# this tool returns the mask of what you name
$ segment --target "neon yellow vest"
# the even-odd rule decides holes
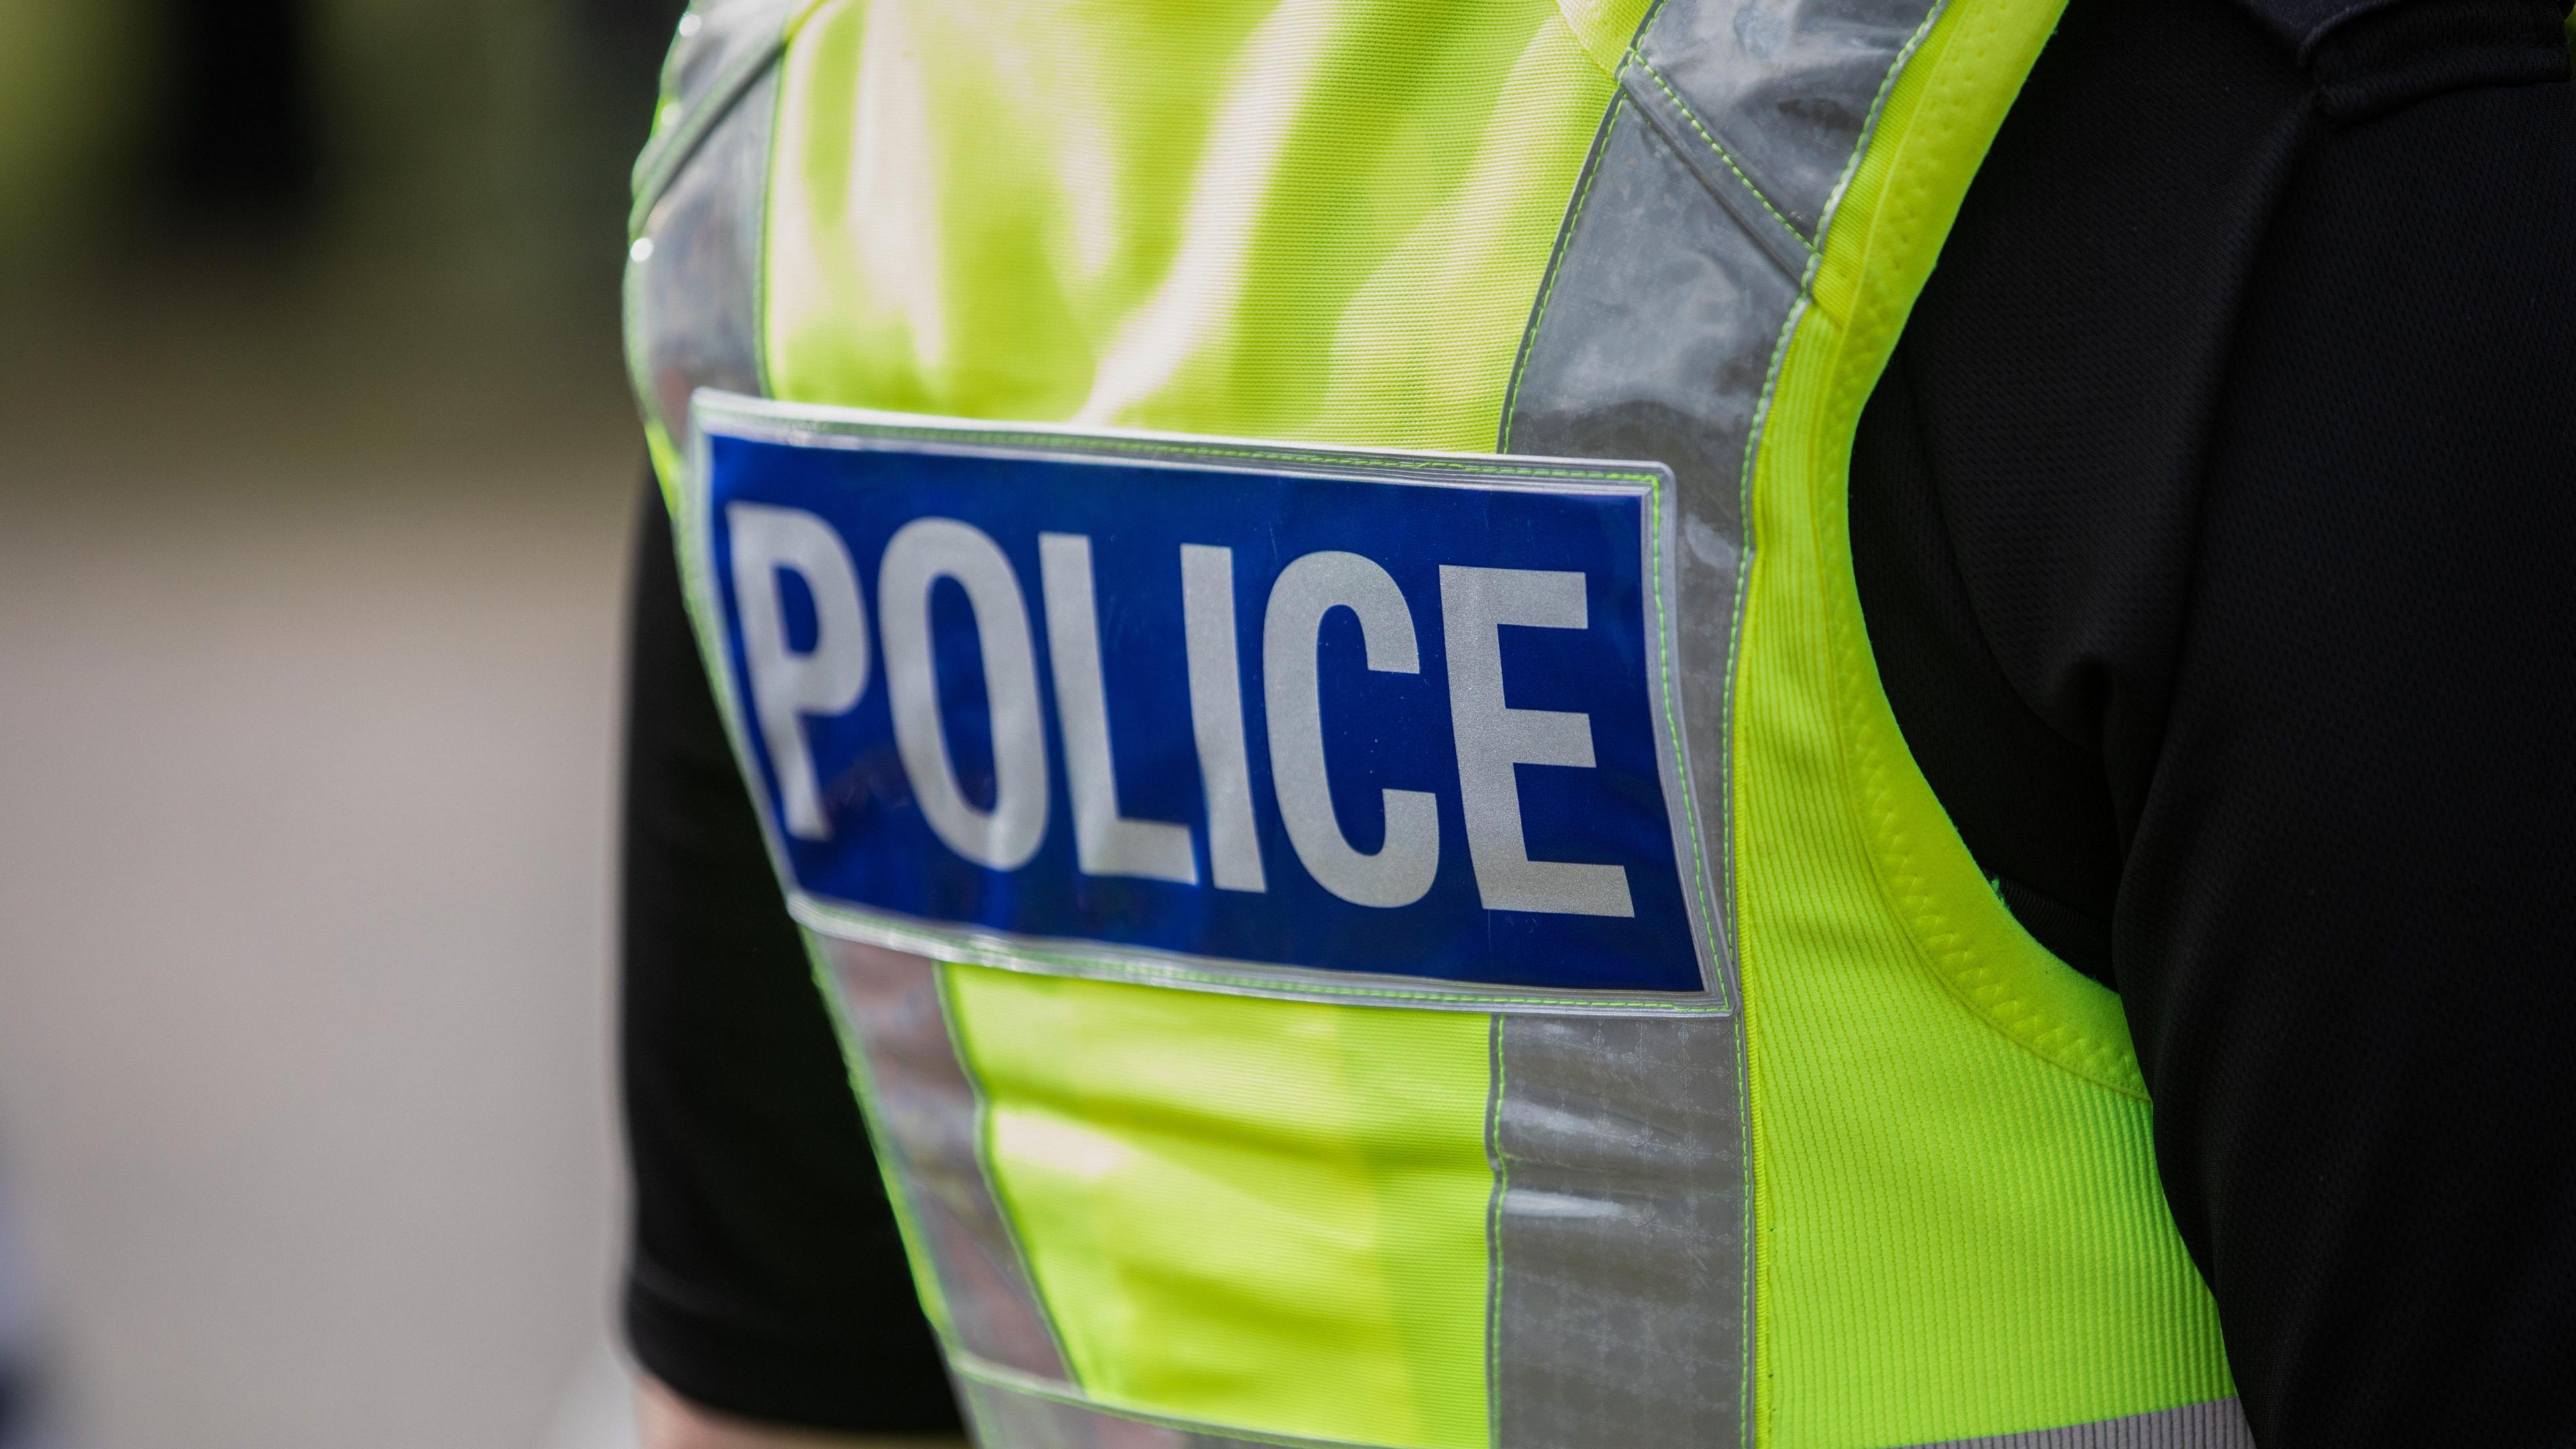
[[[1729,947],[1718,1009],[1634,1015],[1291,998],[1206,980],[1124,981],[1018,958],[941,962],[803,915],[928,1306],[980,1440],[1009,1449],[1310,1443],[1448,1449],[1698,1444],[2211,1446],[2245,1444],[2209,1296],[2174,1232],[2152,1168],[2147,1101],[2116,999],[2032,942],[1988,888],[1909,755],[1875,675],[1844,528],[1853,429],[1984,151],[2056,18],[2057,0],[1250,0],[1157,5],[1076,0],[703,0],[674,50],[657,134],[640,162],[628,307],[633,369],[665,490],[685,494],[694,388],[946,418],[1139,428],[1290,443],[1653,460],[1673,470],[1680,513],[1679,639],[1699,828]]]

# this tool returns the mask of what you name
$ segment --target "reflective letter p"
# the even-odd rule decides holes
[[[733,586],[755,714],[780,791],[785,830],[797,838],[820,841],[831,836],[802,722],[805,717],[838,715],[853,707],[866,686],[871,662],[866,622],[850,553],[822,519],[802,510],[739,502],[726,505]],[[813,600],[818,631],[810,652],[790,652],[777,575],[783,569],[799,574]]]

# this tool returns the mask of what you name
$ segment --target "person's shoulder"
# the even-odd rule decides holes
[[[2564,0],[2234,0],[2307,75],[2320,111],[2336,127],[2359,124],[2418,101],[2461,90],[2566,81],[2570,70],[2568,7]]]

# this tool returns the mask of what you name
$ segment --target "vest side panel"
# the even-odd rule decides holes
[[[1757,1196],[1762,1442],[1775,1446],[1913,1444],[2086,1426],[2070,1443],[2179,1442],[2143,1414],[2224,1399],[2230,1391],[2212,1304],[2172,1227],[2153,1168],[2148,1114],[2115,1000],[2045,954],[1988,891],[1906,750],[1876,677],[1845,536],[1849,450],[1856,421],[1988,142],[2056,17],[2048,0],[1952,0],[1901,75],[1825,239],[1823,259],[1783,357],[1751,489],[1752,558],[1735,725],[1738,904],[1751,1051]]]
[[[1516,1014],[1495,1016],[1494,1155],[1499,1171],[1493,1225],[1494,1442],[1498,1449],[1582,1449],[1601,1444],[1741,1444],[1749,1429],[1750,1286],[1739,1021],[1734,1017],[1554,1017]]]

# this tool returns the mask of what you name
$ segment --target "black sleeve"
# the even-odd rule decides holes
[[[2399,4],[2352,23],[2300,57],[2215,0],[2132,6],[2076,0],[1997,144],[1859,432],[1852,491],[1854,559],[1884,681],[1917,759],[2005,900],[2044,943],[2121,991],[2155,1103],[2158,1163],[2178,1227],[2213,1288],[2248,1417],[2264,1446],[2576,1444],[2576,722],[2576,108],[2556,6]]]
[[[2238,1374],[2258,1393],[2256,1424],[2280,1444],[2576,1442],[2576,808],[2576,153],[2576,95],[2562,85],[2460,91],[2398,110],[2318,146],[2291,188],[2254,282],[2216,431],[2165,734],[2137,763],[2147,783],[2114,918],[2115,962],[2157,1110],[2159,1155],[2168,1191],[2220,1297]]]
[[[648,479],[631,596],[623,878],[622,1066],[634,1209],[624,1320],[634,1353],[644,1369],[693,1402],[750,1418],[857,1434],[956,1433],[959,1421],[934,1343],[921,1313],[852,1089],[799,939],[788,919],[683,609],[667,513]]]

